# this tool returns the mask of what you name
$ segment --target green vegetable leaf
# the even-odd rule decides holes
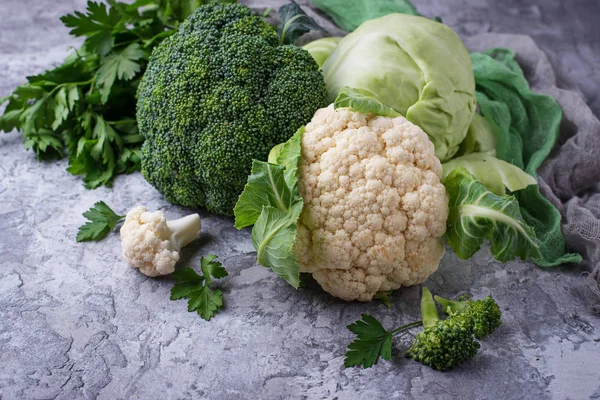
[[[0,130],[1,130],[7,133],[20,126],[19,122],[22,111],[20,108],[15,110],[7,111],[0,117]]]
[[[311,3],[316,6],[326,14],[331,17],[337,26],[346,31],[351,32],[367,20],[378,18],[393,13],[400,13],[412,15],[420,15],[410,0],[388,0],[384,1],[364,0],[311,0]]]
[[[102,105],[106,103],[110,94],[114,82],[116,78],[126,81],[132,79],[141,69],[140,64],[136,61],[144,57],[144,53],[140,48],[139,44],[133,43],[128,46],[123,50],[119,52],[114,52],[110,54],[101,61],[101,65],[97,72],[97,77],[96,84],[100,89]]]
[[[446,239],[456,254],[463,259],[467,259],[474,255],[486,239],[491,240],[491,251],[495,259],[504,262],[509,261],[517,257],[523,259],[540,257],[539,243],[532,227],[526,224],[521,214],[518,203],[514,196],[498,196],[489,191],[485,186],[464,168],[455,168],[443,181],[449,197],[449,215],[447,223]]]
[[[24,146],[27,149],[33,149],[39,159],[43,158],[44,156],[53,151],[60,156],[62,153],[64,145],[59,136],[55,133],[47,129],[40,129],[35,131],[31,130],[26,131]]]
[[[67,92],[65,86],[56,93],[55,97],[55,104],[54,111],[55,115],[54,117],[54,121],[51,126],[53,130],[56,130],[67,118],[69,114],[69,107],[67,99]]]
[[[235,222],[235,228],[240,229],[255,224],[263,210],[263,207],[272,207],[290,213],[294,203],[301,199],[298,192],[297,185],[298,180],[297,175],[298,164],[301,154],[301,141],[305,128],[301,127],[287,142],[274,146],[269,155],[269,163],[254,160],[248,181],[234,208]]]
[[[443,178],[447,177],[455,168],[464,168],[483,184],[488,190],[497,195],[501,196],[506,194],[506,187],[510,192],[515,192],[521,190],[530,185],[537,185],[536,179],[516,166],[484,153],[471,153],[451,160],[443,164]]]
[[[392,302],[391,295],[392,297],[392,292],[391,290],[389,291],[381,291],[377,292],[373,298],[373,300],[378,300],[382,302],[387,308],[391,308],[392,306]]]
[[[465,138],[459,147],[459,152],[453,157],[457,157],[472,153],[487,153],[496,157],[496,151],[497,141],[496,136],[490,125],[484,117],[475,112]]]
[[[377,99],[376,95],[368,90],[351,88],[345,85],[340,91],[334,103],[334,108],[343,108],[347,107],[356,112],[369,113],[387,117],[397,117],[401,115],[390,107],[384,105],[381,101]]]
[[[75,106],[77,102],[80,98],[80,90],[77,86],[73,86],[68,89],[67,99],[68,109],[69,111],[73,111]]]
[[[119,222],[126,217],[117,214],[102,201],[99,202],[95,203],[93,207],[83,213],[83,216],[90,221],[80,227],[76,239],[77,242],[90,241],[97,241],[103,239],[108,233],[112,231]]]
[[[293,200],[291,191],[284,178],[285,167],[254,160],[252,166],[251,174],[248,179],[248,182],[238,200],[234,209],[235,219],[235,227],[238,229],[252,225],[257,221],[264,207],[271,207],[279,209],[285,212],[289,212],[293,204]]]
[[[121,15],[117,11],[117,7],[110,7],[108,11],[105,4],[89,1],[87,5],[87,14],[77,11],[73,14],[69,14],[61,17],[61,21],[69,28],[74,28],[70,31],[70,35],[87,37],[86,42],[86,47],[91,50],[96,51],[101,55],[107,54],[114,45],[114,41],[112,33],[115,28],[121,19]]]
[[[262,211],[253,228],[251,237],[253,246],[257,251],[257,259],[260,264],[271,269],[295,288],[300,286],[299,269],[293,250],[297,233],[297,221],[303,208],[303,201],[299,200],[292,207],[289,213],[276,208],[265,206]]]
[[[274,164],[253,160],[252,174],[248,177],[248,182],[239,198],[234,210],[236,221],[236,228],[240,229],[246,226],[254,225],[251,236],[253,245],[257,252],[257,259],[260,264],[271,269],[295,288],[300,286],[299,268],[293,249],[296,240],[297,230],[297,223],[303,207],[303,200],[298,192],[297,185],[298,178],[297,173],[298,165],[301,155],[301,140],[305,129],[301,128],[283,146],[276,146],[269,158],[279,164]]]
[[[131,4],[110,0],[106,2],[88,1],[87,10],[66,15],[62,19],[73,35],[87,38],[84,44],[69,55],[61,65],[36,76],[27,77],[28,82],[18,87],[8,96],[0,100],[0,104],[9,101],[0,120],[0,130],[7,132],[17,129],[23,133],[25,148],[33,150],[39,160],[62,155],[66,151],[69,158],[68,172],[82,176],[85,186],[89,188],[110,184],[116,175],[140,170],[140,151],[143,139],[137,131],[136,110],[136,96],[138,81],[154,47],[174,32],[181,18],[175,14],[165,19],[166,9],[173,6],[188,13],[200,5],[214,2],[230,3],[234,0],[139,0]]]
[[[298,165],[301,155],[301,141],[305,130],[304,126],[297,130],[295,134],[286,142],[276,146],[272,149],[273,155],[270,152],[269,157],[274,157],[274,163],[285,167],[284,177],[287,184],[291,191],[293,197],[297,198],[299,195],[297,187],[298,179]]]
[[[304,34],[310,31],[328,32],[325,29],[318,25],[318,23],[311,17],[306,14],[299,5],[293,2],[279,8],[278,12],[280,19],[280,23],[277,29],[280,39],[280,44],[294,44],[297,39]]]
[[[175,271],[173,275],[177,282],[171,290],[170,300],[178,300],[184,298],[188,298],[188,312],[196,311],[203,319],[209,321],[223,305],[222,294],[221,290],[214,290],[210,288],[212,278],[219,279],[228,276],[227,272],[220,262],[216,261],[217,257],[216,254],[201,258],[201,264],[202,276],[197,274],[192,268],[187,268]]]
[[[212,283],[211,282],[211,277],[216,279],[220,279],[229,276],[227,272],[220,262],[215,261],[218,257],[213,254],[201,258],[201,269],[204,276],[208,284]]]
[[[362,319],[354,323],[347,326],[349,330],[357,335],[356,339],[348,345],[348,349],[345,355],[344,365],[347,367],[356,366],[361,366],[364,368],[368,368],[377,363],[380,357],[386,360],[391,360],[391,355],[392,333],[386,330],[377,319],[367,314],[361,314]]]
[[[498,158],[515,165],[533,176],[549,154],[559,138],[562,115],[561,107],[552,96],[532,92],[523,72],[518,63],[514,51],[501,48],[492,48],[482,53],[471,53],[472,67],[477,89],[477,102],[482,114],[493,129],[497,143],[496,150]],[[539,186],[530,186],[515,194],[526,222],[535,229],[536,235],[540,242],[541,257],[533,260],[540,267],[550,267],[568,263],[579,263],[583,259],[580,255],[569,250],[561,230],[561,215],[554,205],[540,193]]]

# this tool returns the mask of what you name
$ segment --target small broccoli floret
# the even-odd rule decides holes
[[[473,301],[467,296],[460,297],[458,301],[452,301],[435,295],[435,300],[441,305],[446,313],[458,313],[462,315],[473,328],[475,338],[482,339],[490,334],[498,328],[501,324],[501,311],[497,303],[489,296],[482,300]]]
[[[155,48],[138,90],[137,116],[141,135],[145,137],[142,153],[142,172],[147,181],[157,188],[170,202],[192,207],[203,207],[212,212],[232,216],[235,204],[244,187],[253,159],[264,160],[273,146],[290,138],[298,128],[309,122],[316,110],[327,105],[327,94],[323,78],[316,63],[307,51],[292,45],[280,46],[276,31],[246,6],[235,4],[231,5],[208,5],[200,7],[181,25],[178,31]]]
[[[424,286],[421,303],[422,318],[424,329],[416,337],[413,346],[407,351],[406,356],[438,370],[450,370],[476,354],[480,346],[473,338],[473,327],[463,315],[450,312],[448,319],[440,320],[433,298],[428,288]]]

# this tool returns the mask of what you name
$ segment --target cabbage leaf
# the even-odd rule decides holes
[[[489,191],[485,186],[464,168],[455,168],[443,181],[449,197],[449,215],[447,223],[446,239],[456,254],[462,259],[467,259],[473,256],[479,249],[484,241],[489,239],[491,244],[491,252],[494,258],[502,262],[507,262],[518,257],[524,260],[530,258],[537,258],[541,257],[539,241],[536,237],[534,229],[525,222],[519,208],[519,204],[513,195],[498,196]]]
[[[304,49],[309,52],[320,68],[321,68],[326,61],[342,39],[342,37],[325,37],[311,42],[303,46],[303,50]]]
[[[472,153],[467,155],[455,158],[443,164],[443,178],[447,177],[453,170],[460,167],[464,168],[483,184],[489,190],[493,193],[499,196],[506,194],[506,189],[512,192],[524,189],[528,186],[537,184],[536,179],[516,166],[506,162],[486,153]]]
[[[485,152],[491,155],[496,156],[497,139],[495,134],[487,120],[479,114],[475,113],[472,121],[467,132],[467,135],[459,147],[459,150],[455,156],[457,157],[472,153]]]

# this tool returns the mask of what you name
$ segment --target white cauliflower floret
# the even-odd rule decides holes
[[[201,230],[201,224],[199,214],[194,214],[172,221],[167,221],[163,211],[150,212],[146,211],[146,207],[138,206],[128,212],[124,223],[120,230],[122,242],[122,254],[125,261],[135,268],[139,268],[140,272],[151,277],[172,274],[180,257],[179,253],[180,249],[195,239]]]
[[[392,118],[353,112],[348,108],[334,109],[332,105],[318,111],[307,126],[302,139],[302,156],[299,166],[299,190],[305,205],[298,224],[298,232],[294,250],[301,272],[310,272],[325,291],[345,300],[370,301],[378,291],[386,291],[423,282],[436,270],[445,250],[441,238],[445,231],[448,212],[448,202],[444,186],[440,182],[442,167],[434,152],[433,144],[419,127],[402,117]]]

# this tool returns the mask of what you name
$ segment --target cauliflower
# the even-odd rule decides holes
[[[144,206],[137,206],[128,212],[120,232],[122,243],[122,254],[125,261],[135,268],[139,268],[140,272],[151,277],[170,274],[174,272],[175,266],[180,257],[179,253],[180,249],[195,239],[201,230],[201,224],[199,214],[194,214],[172,221],[167,221],[163,211],[148,212]]]
[[[294,252],[301,271],[311,273],[324,290],[344,300],[370,301],[378,291],[386,291],[423,282],[436,270],[445,250],[441,238],[445,231],[448,212],[448,201],[444,187],[440,182],[443,167],[434,153],[434,146],[423,131],[403,117],[392,118],[354,112],[347,108],[335,108],[331,105],[318,111],[306,127],[301,144],[302,154],[298,167],[298,188],[305,205],[299,220]]]

